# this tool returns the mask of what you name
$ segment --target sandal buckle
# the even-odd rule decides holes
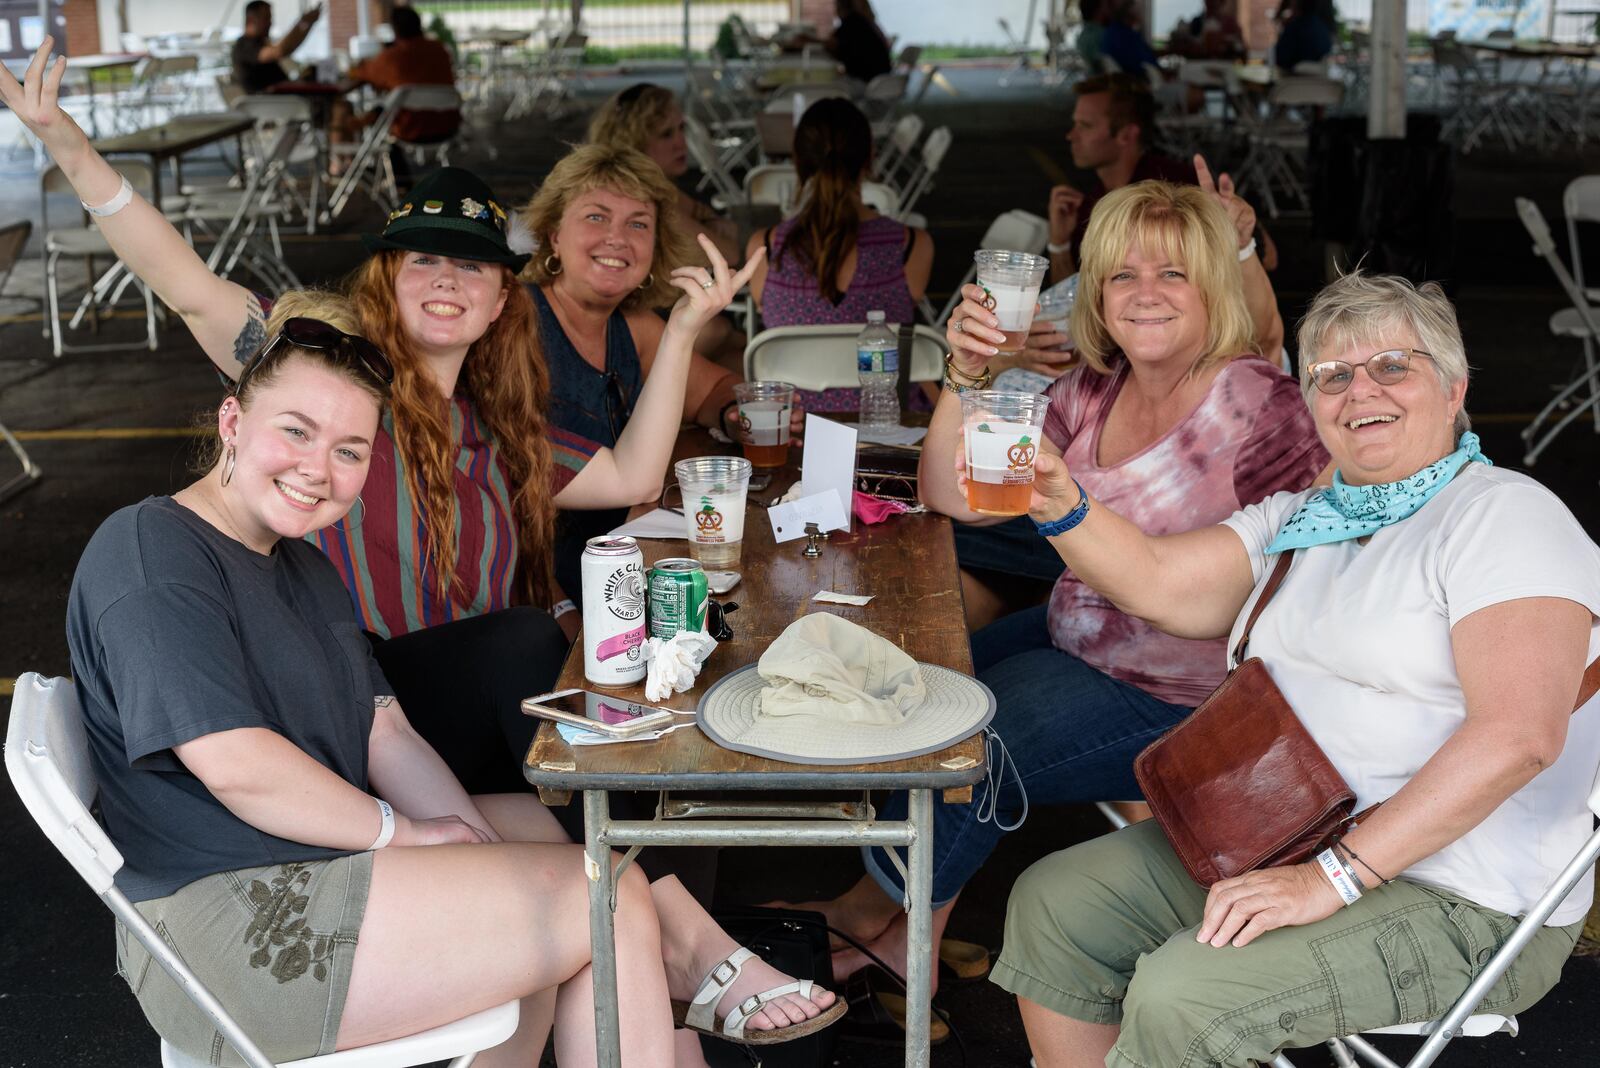
[[[715,982],[720,987],[728,987],[738,976],[740,971],[725,960],[715,967],[708,978]]]
[[[738,1010],[741,1016],[747,1019],[762,1010],[764,1004],[759,995],[753,994],[749,996],[739,1005]]]

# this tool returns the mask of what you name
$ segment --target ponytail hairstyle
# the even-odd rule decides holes
[[[866,117],[852,102],[842,98],[826,98],[813,103],[805,112],[794,134],[794,158],[801,189],[802,204],[786,240],[775,258],[774,267],[792,250],[817,280],[819,295],[836,305],[843,297],[836,281],[842,265],[855,248],[859,230],[858,203],[861,178],[872,158],[872,132]]]
[[[506,300],[501,314],[467,352],[457,387],[468,395],[496,440],[512,492],[512,518],[516,531],[524,590],[533,605],[550,605],[555,587],[552,568],[555,508],[549,488],[551,459],[546,430],[547,372],[539,342],[534,302],[509,268],[484,265],[500,271]],[[349,283],[350,297],[366,336],[389,356],[395,372],[391,400],[393,437],[407,472],[407,489],[423,518],[426,536],[424,552],[439,585],[438,596],[448,597],[456,584],[458,506],[454,488],[457,447],[451,428],[451,407],[407,341],[395,307],[395,280],[408,252],[390,249],[377,252],[356,269]]]

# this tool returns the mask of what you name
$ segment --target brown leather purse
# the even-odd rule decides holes
[[[1244,659],[1251,629],[1288,572],[1294,553],[1284,551],[1251,611],[1232,657],[1237,666],[1192,714],[1146,748],[1135,760],[1135,776],[1155,817],[1189,875],[1204,887],[1255,869],[1301,862],[1326,848],[1349,827],[1378,806],[1353,815],[1355,795],[1293,711],[1259,658]],[[1600,659],[1585,671],[1574,712],[1600,688]]]

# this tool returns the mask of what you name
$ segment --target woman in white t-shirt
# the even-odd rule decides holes
[[[1277,1049],[1443,1014],[1591,832],[1586,800],[1600,756],[1594,701],[1572,713],[1584,668],[1600,650],[1600,551],[1557,497],[1526,476],[1496,468],[1480,453],[1462,408],[1468,370],[1453,307],[1436,286],[1353,273],[1319,294],[1299,330],[1302,383],[1319,435],[1338,468],[1332,489],[1278,493],[1212,527],[1153,538],[1078,488],[1062,459],[1041,452],[1030,511],[1075,574],[1126,612],[1177,636],[1237,640],[1246,609],[1281,551],[1298,550],[1286,580],[1253,629],[1250,647],[1357,796],[1356,810],[1384,802],[1334,849],[1335,875],[1316,862],[1260,870],[1204,888],[1190,880],[1153,820],[1051,856],[1027,871],[1013,890],[995,981],[1015,994],[1040,1065],[1248,1065],[1270,1060]],[[1529,1007],[1555,983],[1592,900],[1592,879],[1583,878],[1479,1008],[1509,1014]]]

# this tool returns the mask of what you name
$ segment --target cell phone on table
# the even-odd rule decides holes
[[[522,711],[526,714],[584,728],[616,738],[625,738],[670,726],[676,721],[671,711],[584,689],[569,689],[526,698],[521,705]]]

